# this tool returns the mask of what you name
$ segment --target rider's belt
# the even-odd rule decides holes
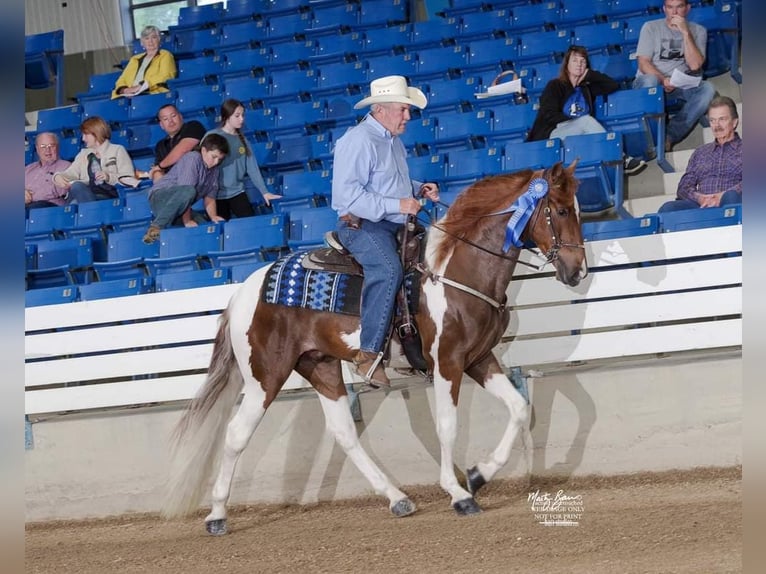
[[[345,222],[350,228],[355,229],[359,229],[361,226],[361,218],[358,217],[351,214],[346,214],[339,217],[340,220]]]

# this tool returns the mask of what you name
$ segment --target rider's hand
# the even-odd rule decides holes
[[[420,195],[425,197],[434,202],[439,202],[439,189],[437,184],[431,182],[423,184],[420,188]]]
[[[404,198],[400,199],[400,206],[399,210],[401,214],[416,215],[421,207],[420,201],[414,198],[410,197],[411,198]]]

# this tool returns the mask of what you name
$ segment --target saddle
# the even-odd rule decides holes
[[[404,276],[401,287],[397,295],[393,318],[393,331],[398,338],[408,360],[414,369],[425,373],[428,369],[422,353],[421,341],[414,317],[419,303],[420,272],[416,267],[422,260],[422,245],[425,234],[425,227],[415,221],[402,226],[397,233],[398,251],[403,262]],[[309,252],[302,262],[303,267],[307,269],[345,274],[363,277],[363,269],[339,240],[335,231],[328,231],[325,235],[325,241],[329,247],[315,249]],[[385,345],[387,354],[391,338],[390,334]]]

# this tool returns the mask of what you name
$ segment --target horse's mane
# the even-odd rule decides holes
[[[476,182],[460,193],[449,209],[446,216],[437,224],[444,234],[435,254],[435,263],[437,267],[451,251],[460,238],[476,237],[482,233],[484,227],[491,222],[484,216],[511,206],[516,199],[525,191],[536,172],[529,168],[518,172],[487,177]]]

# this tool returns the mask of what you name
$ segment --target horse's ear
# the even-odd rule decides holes
[[[569,173],[570,176],[574,176],[575,170],[580,158],[576,157],[573,162],[572,162],[568,168],[566,168]]]

